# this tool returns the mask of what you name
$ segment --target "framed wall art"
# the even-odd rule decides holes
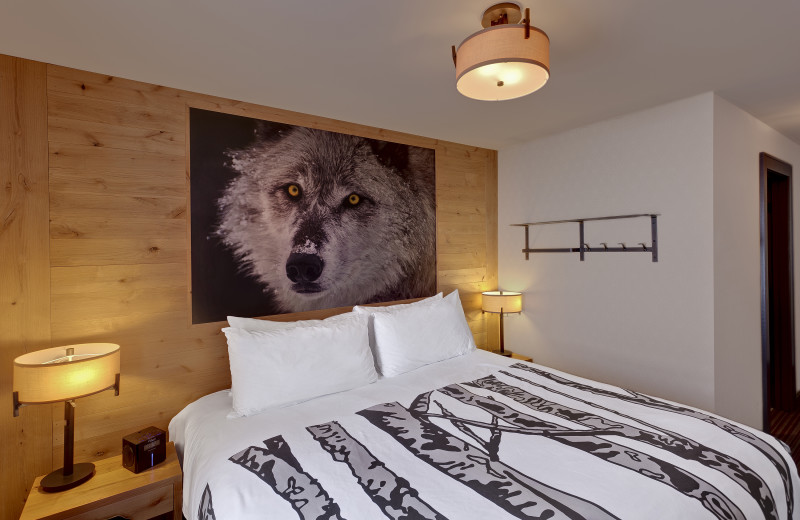
[[[434,150],[333,132],[192,108],[190,114],[191,270],[193,324],[220,321],[228,315],[253,317],[430,296],[436,292],[436,215]]]

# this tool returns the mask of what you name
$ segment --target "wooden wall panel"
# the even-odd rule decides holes
[[[11,396],[13,359],[27,352],[50,347],[50,286],[48,248],[48,198],[46,65],[0,55],[0,470],[2,474],[2,490],[0,494],[0,518],[18,519],[25,498],[35,477],[52,469],[53,459],[51,454],[53,418],[50,406],[23,407],[18,418],[13,417]]]
[[[437,203],[437,261],[439,290],[449,292],[458,288],[476,344],[486,349],[497,331],[480,311],[480,292],[497,287],[497,165],[494,151],[137,82],[120,78],[49,65],[46,69],[46,97],[47,131],[36,135],[43,149],[40,160],[49,165],[49,190],[44,191],[43,213],[34,219],[50,240],[41,247],[49,267],[47,332],[55,345],[94,341],[119,343],[122,348],[120,397],[107,392],[79,400],[76,411],[76,459],[93,460],[120,452],[122,435],[152,424],[165,429],[171,417],[192,400],[230,385],[226,343],[219,323],[191,325],[189,274],[187,120],[189,106],[436,149]],[[47,418],[48,430],[37,437],[47,447],[38,466],[29,466],[19,480],[20,486],[60,459],[63,442],[60,412]],[[350,310],[343,308],[275,316],[277,320],[319,318]],[[7,495],[20,502],[20,488]]]
[[[184,136],[182,132],[171,132],[137,128],[86,121],[82,122],[80,129],[76,129],[74,124],[69,119],[63,120],[54,116],[49,119],[49,137],[51,142],[61,145],[66,144],[108,148],[118,148],[128,150],[182,156],[184,152]]]
[[[485,163],[484,177],[485,183],[486,219],[485,248],[487,253],[486,262],[486,272],[482,281],[483,287],[498,288],[499,255],[498,238],[498,156],[497,151],[490,151],[488,159]],[[484,330],[487,336],[486,346],[490,349],[499,349],[500,345],[499,338],[499,316],[493,315],[487,315]]]

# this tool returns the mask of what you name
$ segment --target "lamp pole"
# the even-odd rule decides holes
[[[501,355],[504,355],[504,320],[503,316],[504,316],[503,308],[501,306],[500,311],[500,351]]]

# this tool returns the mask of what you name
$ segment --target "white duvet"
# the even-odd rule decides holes
[[[184,464],[183,512],[187,519],[364,519],[399,518],[468,519],[540,518],[545,519],[800,519],[797,509],[799,483],[795,464],[779,442],[768,435],[708,413],[481,351],[474,352],[359,388],[248,417],[228,418],[232,402],[228,390],[210,394],[189,405],[174,418],[168,428]]]

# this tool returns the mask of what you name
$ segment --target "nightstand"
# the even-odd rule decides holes
[[[529,362],[533,362],[533,358],[514,353],[512,353],[510,358],[514,359]]]
[[[524,361],[529,362],[533,362],[533,359],[530,357],[522,355],[512,352],[505,348],[505,357],[509,357],[516,360]],[[489,351],[500,356],[504,354],[500,354],[499,350],[491,350]]]
[[[119,515],[131,520],[147,520],[157,517],[171,518],[175,520],[181,520],[182,492],[182,474],[173,443],[168,443],[166,460],[157,466],[136,474],[122,467],[121,455],[95,462],[96,473],[89,481],[70,490],[54,493],[42,492],[39,486],[42,477],[37,477],[24,507],[20,520],[46,519],[51,520],[71,519],[92,520],[106,519]]]

